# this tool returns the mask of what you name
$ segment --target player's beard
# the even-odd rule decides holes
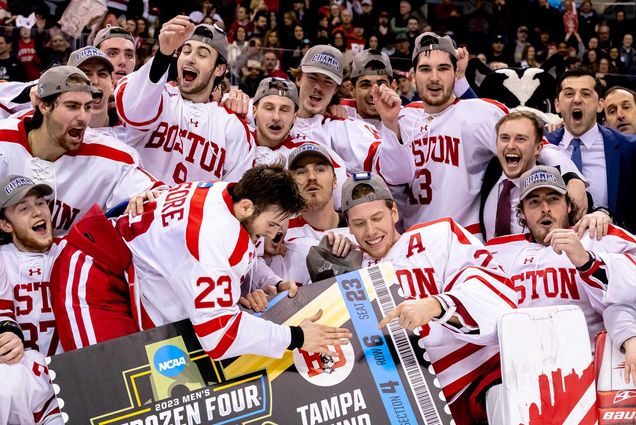
[[[433,106],[437,107],[438,106],[442,106],[449,102],[453,94],[453,87],[444,87],[442,96],[434,98],[428,95],[428,90],[425,90],[421,98],[425,105]]]
[[[212,71],[208,74],[207,78],[200,74],[196,78],[201,80],[196,84],[189,87],[184,87],[182,83],[182,76],[178,77],[178,85],[180,90],[183,94],[190,95],[195,95],[205,91],[209,94],[212,92],[212,87],[214,76]]]
[[[47,237],[37,237],[31,229],[24,230],[14,226],[13,229],[13,240],[18,242],[20,246],[24,248],[29,252],[45,252],[49,250],[53,241],[51,223],[47,221]]]

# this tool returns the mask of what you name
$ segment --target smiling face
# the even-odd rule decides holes
[[[254,107],[254,117],[257,127],[257,136],[259,145],[275,148],[287,137],[296,118],[295,104],[290,98],[276,95],[269,95],[260,99]]]
[[[420,53],[417,59],[417,65],[415,71],[415,81],[418,93],[423,101],[426,112],[431,113],[435,113],[444,109],[454,101],[453,91],[456,73],[450,58],[450,54],[439,50],[431,50],[433,51]]]
[[[346,213],[350,231],[354,236],[358,245],[373,258],[380,259],[384,257],[399,238],[399,235],[395,228],[398,218],[398,212],[395,202],[390,209],[385,200],[376,200],[357,205],[349,209]]]
[[[338,86],[335,81],[325,75],[317,73],[303,73],[300,78],[299,83],[299,91],[300,107],[299,116],[306,117],[311,117],[317,114],[324,114],[328,105],[336,92]]]
[[[189,40],[183,46],[177,61],[177,69],[178,75],[177,82],[182,95],[187,99],[194,101],[205,101],[211,92],[215,77],[223,75],[225,71],[225,65],[215,66],[218,54],[215,49],[205,43],[193,40]]]
[[[497,136],[497,155],[504,172],[508,178],[516,178],[535,165],[540,151],[542,147],[541,140],[537,140],[536,131],[531,121],[527,118],[519,118],[517,119],[510,119],[502,123],[499,128]]]
[[[633,94],[623,89],[618,89],[608,94],[605,99],[604,111],[607,126],[626,134],[636,134],[636,102]]]
[[[311,211],[320,210],[332,202],[332,194],[336,187],[336,178],[333,166],[327,162],[324,158],[314,155],[308,155],[293,162],[294,169],[290,170],[295,182],[307,205],[307,210]]]
[[[90,93],[83,91],[72,91],[63,93],[54,101],[52,105],[44,103],[42,100],[38,99],[38,106],[44,117],[44,124],[50,141],[64,150],[68,152],[76,151],[80,146],[83,140],[84,133],[90,119],[94,100]]]
[[[568,216],[570,209],[567,203],[565,196],[550,188],[540,188],[531,192],[521,203],[521,217],[526,221],[526,225],[536,241],[541,244],[545,244],[545,238],[550,231],[554,229],[569,228]]]
[[[586,75],[582,76],[574,76],[565,78],[561,84],[561,89],[555,103],[556,109],[562,116],[567,130],[573,135],[577,137],[583,134],[596,124],[596,114],[601,112],[603,108],[603,103],[595,90],[595,81],[593,77]]]
[[[53,239],[50,210],[44,198],[37,191],[30,191],[19,203],[4,209],[4,219],[0,219],[0,230],[11,234],[13,242],[20,251],[27,252],[45,252],[51,247]]]
[[[380,117],[373,101],[371,90],[374,84],[391,86],[391,84],[388,76],[384,75],[363,75],[358,77],[352,91],[353,96],[356,102],[357,111],[363,119],[379,119]]]

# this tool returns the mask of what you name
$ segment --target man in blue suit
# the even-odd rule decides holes
[[[602,87],[593,72],[583,67],[575,67],[562,74],[557,83],[557,97],[555,103],[556,108],[563,118],[564,128],[545,135],[549,142],[564,148],[590,184],[588,190],[592,195],[594,207],[607,209],[617,224],[627,227],[633,233],[636,229],[636,165],[636,138],[598,124],[596,115],[603,110]]]

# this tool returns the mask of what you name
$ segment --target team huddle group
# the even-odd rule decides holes
[[[382,327],[392,320],[420,334],[457,424],[504,423],[497,401],[501,378],[496,328],[499,316],[518,307],[573,304],[584,311],[591,340],[605,327],[626,356],[625,379],[636,379],[636,240],[625,228],[633,231],[636,145],[629,136],[596,123],[604,97],[592,73],[575,67],[560,77],[555,101],[565,127],[544,136],[544,123],[531,111],[511,111],[497,102],[477,98],[459,73],[469,56],[448,37],[424,32],[416,40],[412,58],[420,101],[402,107],[399,95],[391,89],[392,71],[387,55],[371,48],[354,56],[351,73],[355,99],[336,106],[331,102],[343,78],[343,53],[329,45],[315,45],[306,53],[292,80],[264,78],[251,100],[238,91],[221,92],[229,55],[226,35],[214,25],[194,25],[186,16],[177,16],[162,26],[158,53],[135,72],[133,38],[120,27],[107,27],[98,33],[93,45],[72,52],[67,65],[48,69],[37,82],[0,84],[0,102],[6,117],[0,121],[0,306],[0,424],[62,424],[63,420],[43,358],[187,318],[191,321],[201,344],[213,360],[248,354],[281,357],[286,350],[300,349],[336,356],[335,346],[349,343],[351,331],[320,324],[320,310],[295,326],[279,325],[248,313],[266,308],[268,294],[285,291],[293,298],[299,287],[340,272],[391,261],[406,300],[380,321]]]

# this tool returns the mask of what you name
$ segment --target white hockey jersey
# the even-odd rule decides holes
[[[456,306],[455,314],[463,325],[461,329],[435,319],[420,330],[421,344],[426,350],[448,401],[451,402],[465,390],[475,379],[498,364],[499,354],[496,331],[498,317],[516,307],[516,297],[508,279],[482,244],[472,235],[450,218],[446,218],[414,226],[401,236],[383,259],[377,260],[365,254],[364,267],[369,267],[380,262],[389,261],[393,264],[399,286],[407,299],[419,299],[434,295],[447,306]]]
[[[438,114],[428,114],[424,111],[422,102],[413,102],[401,110],[399,117],[401,137],[404,143],[412,146],[416,169],[415,178],[405,187],[406,201],[398,205],[405,228],[424,222],[450,216],[472,233],[479,234],[479,196],[484,174],[489,161],[496,156],[496,134],[495,125],[501,117],[508,113],[507,108],[497,102],[485,99],[457,100]],[[562,173],[574,172],[580,175],[567,155],[559,147],[545,145],[540,154],[540,162],[545,165],[559,166]]]
[[[392,132],[384,128],[381,134],[375,127],[360,120],[344,119],[330,119],[320,115],[316,115],[310,118],[297,118],[290,133],[294,141],[310,140],[332,149],[344,160],[348,173],[365,172],[374,172],[382,176],[387,183],[393,185],[404,184],[412,181],[415,171],[410,141],[404,141],[400,143]]]
[[[57,333],[55,319],[52,308],[50,284],[51,267],[65,243],[56,239],[47,253],[33,253],[19,251],[13,243],[0,246],[0,261],[3,265],[6,273],[6,283],[0,278],[0,285],[6,285],[5,289],[0,291],[0,304],[5,304],[7,299],[3,297],[9,295],[16,321],[22,330],[25,340],[25,348],[37,350],[46,356],[62,353]],[[0,312],[0,320],[2,320],[2,312]]]
[[[32,108],[31,101],[17,103],[14,101],[18,96],[38,83],[38,81],[26,82],[10,82],[4,81],[0,83],[0,119],[4,119],[21,112]]]
[[[584,312],[592,345],[597,334],[604,328],[602,314],[607,305],[606,292],[609,288],[622,293],[631,289],[631,294],[636,294],[636,285],[634,281],[636,274],[636,263],[633,259],[636,254],[636,239],[626,231],[611,225],[608,234],[599,241],[585,234],[580,241],[585,249],[594,253],[597,258],[592,268],[585,272],[579,272],[565,254],[558,255],[551,246],[545,246],[535,242],[530,233],[504,236],[492,239],[486,244],[497,261],[508,274],[517,293],[519,307],[533,307],[555,305],[576,305]]]
[[[314,240],[318,243],[330,232],[332,232],[336,235],[343,235],[349,238],[353,242],[355,242],[355,238],[350,231],[346,224],[340,223],[341,227],[325,230],[321,230],[312,226],[300,215],[289,220],[289,224],[285,239],[287,241],[291,241],[298,238],[306,238]]]
[[[76,152],[69,152],[52,162],[33,157],[27,138],[24,125],[30,118],[26,117],[22,120],[7,119],[0,121],[0,175],[4,176],[12,174],[28,177],[39,183],[45,183],[53,187],[53,194],[47,198],[52,214],[52,223],[55,236],[61,236],[67,233],[73,223],[82,216],[94,203],[105,209],[111,208],[135,195],[163,185],[151,175],[139,167],[134,152],[119,141],[107,135],[86,131],[81,147]]]
[[[191,320],[202,346],[213,359],[232,357],[243,354],[255,354],[280,358],[292,339],[289,327],[276,324],[240,311],[237,305],[241,292],[241,285],[256,261],[256,250],[249,235],[233,214],[233,204],[228,189],[228,183],[192,182],[176,186],[161,194],[156,201],[146,203],[144,213],[132,219],[125,215],[117,220],[116,226],[133,255],[134,276],[129,276],[136,311],[141,312],[143,308],[155,326],[187,318]],[[148,327],[139,319],[140,328]]]
[[[183,98],[179,89],[174,82],[167,83],[168,70],[156,84],[150,80],[149,73],[153,59],[136,71],[121,79],[115,91],[117,111],[126,127],[126,142],[139,151],[143,166],[159,179],[171,186],[188,181],[238,181],[244,172],[252,167],[254,144],[247,124],[236,115],[215,102],[205,103],[194,103]]]

